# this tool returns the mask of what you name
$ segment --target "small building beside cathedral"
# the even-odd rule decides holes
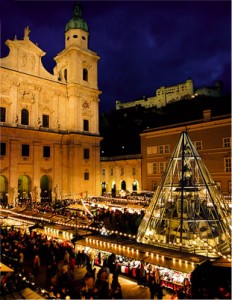
[[[87,22],[83,19],[80,4],[76,4],[72,17],[66,25],[65,30],[65,48],[54,58],[56,63],[53,75],[44,68],[41,59],[46,53],[30,40],[30,27],[25,27],[23,40],[15,39],[5,41],[10,50],[8,56],[0,59],[1,88],[0,93],[1,100],[0,109],[1,142],[0,153],[1,162],[0,177],[0,199],[14,205],[16,201],[53,201],[61,198],[61,195],[74,198],[89,193],[97,195],[101,192],[100,179],[100,144],[101,138],[99,132],[99,97],[101,93],[98,88],[98,62],[100,58],[97,54],[88,48],[89,31]]]
[[[224,196],[231,202],[231,114],[229,114],[218,116],[212,116],[211,110],[204,110],[202,119],[150,129],[145,130],[140,136],[141,138],[141,155],[142,159],[141,164],[142,168],[141,172],[142,184],[144,190],[156,190],[160,183],[167,169],[171,154],[174,151],[176,143],[181,132],[186,131],[192,140],[193,144],[206,166],[214,180],[214,184],[218,186]]]

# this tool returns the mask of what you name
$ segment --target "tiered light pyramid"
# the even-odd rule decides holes
[[[181,135],[165,172],[140,225],[138,230],[137,241],[143,243],[207,256],[209,257],[230,256],[231,252],[231,217],[230,210],[224,198],[191,141],[185,130]]]

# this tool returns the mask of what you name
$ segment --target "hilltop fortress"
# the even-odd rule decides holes
[[[192,79],[188,79],[183,83],[177,84],[179,85],[171,86],[167,87],[163,86],[156,90],[156,94],[155,96],[141,99],[133,101],[121,103],[123,102],[116,100],[116,110],[128,108],[140,105],[147,108],[151,107],[155,107],[159,108],[165,106],[170,103],[178,101],[184,99],[191,99],[197,96],[204,95],[204,96],[217,97],[221,96],[221,83],[218,81],[215,82],[213,87],[205,87],[194,89],[194,84]]]

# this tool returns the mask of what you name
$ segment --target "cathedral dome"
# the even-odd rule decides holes
[[[82,18],[82,13],[81,8],[79,3],[77,3],[74,9],[73,15],[69,22],[67,23],[65,28],[65,32],[69,30],[70,29],[81,29],[87,32],[88,32],[88,25],[86,21]]]

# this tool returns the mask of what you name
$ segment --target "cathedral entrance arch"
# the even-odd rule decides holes
[[[106,183],[104,180],[101,185],[102,191],[102,195],[103,197],[106,192]]]
[[[135,179],[132,185],[132,192],[137,192],[138,188],[138,181],[136,180]]]
[[[40,184],[41,194],[40,196],[42,204],[44,202],[52,202],[52,180],[50,176],[45,175],[41,177]]]
[[[28,176],[24,175],[20,175],[18,179],[18,203],[22,205],[25,205],[30,203],[31,201],[31,192],[30,194],[31,188],[31,180]]]
[[[8,182],[6,178],[5,177],[1,175],[0,178],[0,203],[4,208],[8,203],[8,199],[7,195],[8,197],[7,191],[8,193]]]
[[[124,179],[121,183],[121,190],[126,190],[126,181]]]
[[[114,182],[112,182],[111,193],[112,197],[115,198],[116,196],[116,183]]]

